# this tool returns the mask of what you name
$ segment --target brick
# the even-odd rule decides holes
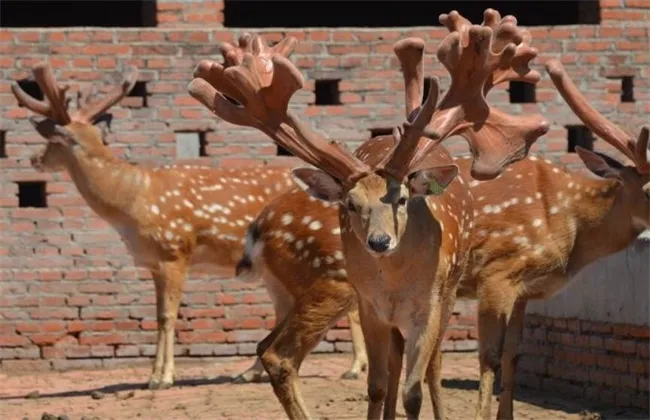
[[[98,359],[66,359],[62,360],[52,360],[52,367],[54,370],[61,371],[73,370],[84,369],[97,369],[102,367],[102,361]]]
[[[49,370],[52,366],[49,360],[2,360],[2,369],[8,372],[27,372],[42,371]]]
[[[214,346],[213,346],[209,344],[193,344],[190,346],[190,350],[189,352],[190,356],[209,356],[213,354]]]

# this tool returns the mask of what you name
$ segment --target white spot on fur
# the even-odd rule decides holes
[[[293,220],[293,215],[290,213],[284,213],[281,219],[282,224],[285,226],[290,225]]]
[[[309,229],[315,231],[320,230],[322,227],[323,226],[321,222],[319,221],[314,221],[309,224]]]
[[[540,227],[543,223],[542,219],[541,219],[538,218],[533,220],[532,225],[534,227]]]

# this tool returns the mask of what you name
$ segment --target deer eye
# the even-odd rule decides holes
[[[407,201],[407,197],[400,197],[399,201],[398,199],[398,204],[399,206],[403,206],[406,205]]]
[[[357,209],[355,205],[352,201],[353,200],[347,200],[347,207],[348,211],[353,212],[357,212]]]

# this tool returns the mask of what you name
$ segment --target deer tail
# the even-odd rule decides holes
[[[252,282],[259,278],[257,263],[261,254],[263,243],[261,240],[261,230],[257,219],[247,227],[245,239],[244,252],[236,266],[236,276],[237,280],[248,282]]]

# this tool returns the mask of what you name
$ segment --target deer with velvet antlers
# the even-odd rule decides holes
[[[295,241],[291,229],[303,223],[309,232],[323,232],[323,223],[316,214],[297,217],[301,210],[286,196],[272,204],[278,211],[269,211],[256,223],[274,225],[273,240],[286,242],[285,249],[298,263],[307,262],[313,289],[293,301],[293,307],[258,346],[258,355],[271,380],[275,392],[290,418],[308,418],[308,412],[299,392],[298,371],[303,358],[316,345],[333,319],[320,316],[319,308],[332,304],[330,294],[316,292],[343,284],[347,278],[357,292],[361,327],[368,340],[368,418],[377,418],[383,410],[387,418],[395,417],[397,387],[405,350],[407,375],[402,398],[408,418],[418,418],[422,400],[422,382],[427,375],[436,418],[443,418],[439,379],[440,341],[455,300],[456,286],[466,265],[473,226],[473,199],[468,186],[469,179],[459,176],[448,152],[438,144],[450,135],[460,134],[469,141],[474,157],[472,176],[484,180],[499,176],[507,165],[523,158],[534,141],[548,130],[548,123],[540,116],[514,117],[488,106],[484,96],[496,84],[510,80],[538,81],[539,75],[527,67],[537,52],[527,44],[527,38],[509,17],[501,20],[497,12],[488,9],[483,25],[472,25],[454,12],[440,18],[451,32],[441,41],[437,55],[451,75],[451,87],[438,104],[438,82],[435,78],[426,101],[422,104],[424,40],[409,37],[394,46],[404,72],[407,121],[388,136],[377,137],[364,142],[354,153],[309,129],[288,107],[292,95],[304,85],[301,74],[288,59],[297,40],[287,37],[271,51],[260,37],[242,36],[237,47],[227,43],[222,46],[223,64],[205,60],[198,65],[189,93],[227,122],[259,128],[273,140],[316,168],[298,168],[292,172],[299,186],[314,198],[338,205],[340,230],[329,233],[341,236],[346,267],[333,273],[325,259],[321,260],[313,240]],[[343,312],[353,301],[352,294],[341,306]],[[229,102],[225,95],[236,99],[241,106]],[[286,282],[287,288],[296,287],[294,282]]]
[[[294,186],[287,168],[216,169],[191,165],[146,168],[123,161],[114,156],[104,142],[106,131],[101,129],[107,120],[102,117],[105,111],[118,102],[134,87],[138,71],[133,67],[127,72],[122,83],[110,90],[103,99],[92,101],[92,90],[80,89],[77,110],[69,113],[66,97],[67,86],[58,85],[50,66],[44,63],[33,67],[34,78],[46,96],[46,101],[35,100],[14,83],[12,90],[19,103],[46,119],[30,118],[39,134],[47,140],[46,147],[30,159],[35,169],[55,171],[67,170],[80,193],[90,207],[119,233],[134,259],[136,265],[150,270],[155,281],[158,336],[155,361],[149,385],[152,389],[169,387],[173,384],[174,368],[174,330],[185,278],[190,267],[197,264],[212,264],[233,268],[243,250],[245,228],[272,197]]]
[[[476,413],[476,419],[488,419],[495,372],[501,367],[501,388],[497,419],[513,418],[512,404],[515,369],[527,300],[547,298],[558,291],[578,272],[589,263],[629,246],[642,230],[650,228],[650,166],[646,157],[649,129],[644,127],[636,141],[593,109],[575,87],[559,62],[551,61],[546,65],[552,80],[575,113],[591,130],[630,159],[634,165],[625,166],[607,155],[578,148],[578,155],[596,178],[566,171],[547,160],[534,156],[513,164],[498,179],[488,182],[469,182],[475,205],[474,216],[475,228],[468,267],[458,287],[457,297],[479,298],[479,339],[481,374],[480,393]],[[341,273],[336,288],[326,285],[302,291],[301,296],[321,296],[321,305],[313,308],[310,317],[323,317],[322,325],[329,325],[345,313],[347,301],[353,300],[354,292],[345,282],[345,263],[340,239],[335,235],[340,226],[336,209],[323,206],[296,188],[275,198],[262,212],[250,227],[244,256],[237,267],[242,278],[254,275],[281,282],[289,290],[294,290],[293,282],[306,285],[320,284],[317,275],[310,276],[308,259],[296,258],[292,243],[312,243],[310,258],[322,261],[331,273]],[[305,224],[296,224],[282,230],[293,239],[290,243],[277,235],[279,224],[267,221],[268,213],[277,213],[290,208],[301,210],[293,212],[297,220],[317,220],[324,226],[319,232],[310,231]],[[353,367],[365,361],[364,339],[351,309],[350,324],[355,352]],[[471,166],[466,158],[454,158],[462,176],[469,177]],[[312,334],[323,335],[324,331],[304,328],[294,333],[299,341]]]

